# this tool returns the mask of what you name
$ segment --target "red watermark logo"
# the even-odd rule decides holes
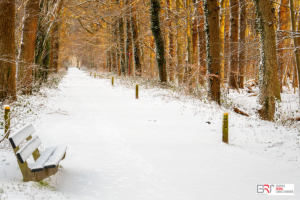
[[[258,184],[257,187],[257,195],[294,195],[294,184]]]

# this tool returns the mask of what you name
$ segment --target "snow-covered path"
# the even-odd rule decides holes
[[[139,100],[135,100],[134,91],[118,87],[111,88],[110,80],[104,79],[93,79],[75,68],[70,68],[68,74],[60,86],[60,95],[51,99],[49,109],[41,117],[42,123],[36,129],[45,147],[61,143],[68,146],[66,159],[61,162],[63,173],[55,176],[55,186],[57,191],[73,199],[156,200],[225,200],[282,199],[300,199],[300,172],[299,167],[265,155],[258,155],[237,147],[221,143],[221,114],[216,114],[216,123],[209,124],[200,116],[183,114],[176,103],[166,103],[141,96]],[[256,185],[265,183],[286,184],[295,184],[295,196],[256,196]],[[12,158],[12,164],[14,168],[18,165]],[[21,174],[17,173],[16,178],[20,180]]]

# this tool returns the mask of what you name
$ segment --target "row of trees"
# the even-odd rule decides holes
[[[57,73],[59,68],[58,62],[59,46],[59,28],[61,25],[61,10],[63,6],[63,0],[26,0],[21,1],[9,0],[2,0],[0,3],[0,101],[4,101],[7,100],[12,101],[16,100],[18,91],[24,94],[30,94],[32,91],[32,86],[34,82],[38,80],[46,81],[48,73],[52,72]]]
[[[300,64],[298,49],[298,31],[300,26],[298,13],[300,4],[291,0],[152,0],[148,1],[144,0],[109,0],[105,1],[73,1],[67,10],[70,20],[68,45],[70,49],[83,65],[104,69],[123,75],[128,75],[130,70],[137,76],[143,76],[151,78],[158,78],[162,82],[174,82],[188,87],[191,92],[203,84],[207,87],[208,95],[210,99],[220,104],[221,92],[221,87],[226,87],[237,90],[244,88],[244,84],[247,80],[254,79],[259,82],[260,92],[258,99],[261,106],[259,113],[263,119],[272,120],[275,112],[275,99],[281,100],[280,94],[284,86],[290,87],[290,81],[295,89],[298,85],[298,76]]]
[[[298,77],[300,62],[298,50],[299,10],[299,1],[287,0],[139,0],[108,0],[104,1],[90,0],[22,0],[2,0],[0,6],[0,83],[0,100],[9,97],[15,100],[17,90],[26,94],[30,93],[34,81],[38,79],[46,79],[49,72],[57,72],[60,66],[70,57],[76,57],[78,65],[87,66],[94,69],[102,69],[125,76],[131,74],[159,80],[163,83],[170,82],[184,86],[192,93],[200,87],[206,87],[209,98],[220,105],[221,93],[221,88],[225,87],[236,90],[243,88],[246,81],[253,79],[259,81],[260,93],[258,98],[261,106],[259,113],[263,119],[272,120],[275,110],[275,99],[279,99],[284,86],[289,87],[291,81],[294,88],[298,87]]]

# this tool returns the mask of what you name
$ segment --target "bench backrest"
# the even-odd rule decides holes
[[[35,132],[35,130],[32,124],[28,124],[18,130],[14,133],[10,135],[9,140],[13,148],[17,148],[20,144]],[[24,163],[29,156],[41,145],[41,141],[38,136],[36,136],[31,139],[21,148],[20,148],[16,154],[18,158],[21,163]]]

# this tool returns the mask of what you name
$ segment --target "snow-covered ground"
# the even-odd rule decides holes
[[[66,159],[61,162],[60,172],[45,182],[48,186],[36,183],[24,183],[15,158],[11,150],[4,146],[0,148],[0,199],[66,199],[141,200],[222,200],[285,199],[292,200],[300,199],[300,134],[297,128],[280,126],[276,123],[265,122],[253,117],[248,118],[229,111],[229,122],[230,146],[221,142],[222,132],[221,126],[223,113],[227,112],[224,108],[192,99],[183,101],[171,97],[173,92],[167,91],[141,88],[139,101],[135,99],[134,86],[130,88],[117,85],[112,88],[110,79],[95,79],[75,68],[70,68],[68,74],[59,86],[60,90],[56,96],[52,95],[39,119],[34,124],[43,144],[43,148],[59,144],[66,144],[68,147]],[[295,184],[295,196],[256,196],[257,184],[282,184]]]

